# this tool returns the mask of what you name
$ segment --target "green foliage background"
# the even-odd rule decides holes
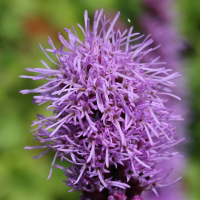
[[[18,79],[19,75],[26,74],[25,68],[41,67],[40,59],[47,60],[38,46],[40,42],[44,48],[48,47],[47,40],[48,34],[59,47],[57,36],[58,32],[62,33],[67,37],[62,28],[70,28],[78,23],[83,24],[83,14],[85,9],[89,10],[89,15],[92,17],[96,9],[104,8],[105,10],[114,12],[121,11],[121,18],[129,25],[127,19],[131,19],[131,25],[134,25],[137,31],[137,20],[143,11],[139,0],[126,0],[126,4],[121,0],[103,0],[99,1],[89,0],[50,0],[46,1],[42,0],[0,0],[0,103],[0,196],[0,200],[58,200],[71,199],[78,200],[79,194],[74,192],[68,193],[69,188],[60,180],[65,179],[62,171],[55,168],[50,180],[46,181],[53,157],[51,153],[35,160],[31,159],[42,151],[38,150],[31,151],[23,150],[24,146],[39,144],[31,139],[30,126],[32,121],[36,119],[36,113],[45,113],[45,105],[39,107],[35,104],[31,104],[33,95],[20,95],[18,90],[38,87],[41,83],[32,80]],[[180,0],[173,6],[179,11],[180,17],[178,27],[180,33],[186,41],[187,48],[183,55],[184,68],[188,71],[188,75],[190,95],[190,129],[187,136],[190,141],[187,148],[188,154],[188,160],[184,178],[185,190],[189,200],[200,200],[200,191],[198,187],[200,176],[200,108],[200,4],[199,0]]]

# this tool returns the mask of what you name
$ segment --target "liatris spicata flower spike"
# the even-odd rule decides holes
[[[141,193],[145,190],[153,190],[156,194],[156,188],[165,186],[163,182],[165,175],[160,176],[161,169],[156,168],[157,164],[179,154],[169,149],[184,139],[179,139],[171,122],[182,118],[165,106],[169,96],[179,99],[176,95],[172,94],[169,88],[176,85],[171,81],[179,76],[178,72],[170,73],[171,70],[164,67],[157,68],[156,66],[161,64],[157,58],[151,59],[146,63],[141,61],[145,55],[155,48],[147,48],[153,41],[147,37],[139,45],[134,42],[144,37],[136,33],[132,33],[133,27],[121,33],[120,30],[115,31],[114,26],[120,14],[118,13],[112,22],[107,21],[101,9],[100,13],[96,10],[92,29],[90,29],[90,22],[87,11],[85,11],[85,29],[78,24],[84,35],[85,39],[81,42],[73,26],[73,31],[65,29],[69,37],[69,41],[59,34],[59,38],[62,44],[60,49],[56,49],[49,37],[50,49],[42,50],[45,54],[56,67],[52,69],[43,61],[45,68],[26,69],[40,74],[35,76],[20,76],[24,78],[30,78],[34,80],[46,79],[47,83],[33,90],[21,90],[22,94],[37,93],[41,94],[34,96],[35,102],[40,105],[46,102],[50,103],[46,110],[53,110],[53,114],[49,118],[38,114],[38,121],[33,122],[33,125],[38,125],[34,137],[41,142],[43,146],[27,147],[25,149],[48,148],[40,156],[52,149],[55,153],[49,176],[50,178],[56,158],[60,157],[62,162],[68,161],[74,165],[67,169],[59,165],[55,165],[66,172],[67,179],[66,184],[75,190],[82,191],[82,200],[121,200],[125,199],[130,200],[142,199]],[[47,55],[46,51],[50,52],[56,56],[57,63]]]

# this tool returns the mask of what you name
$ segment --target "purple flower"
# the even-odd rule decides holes
[[[85,29],[78,24],[84,35],[85,39],[81,42],[73,26],[73,31],[65,29],[69,37],[69,41],[65,40],[59,33],[59,38],[62,44],[57,50],[49,37],[50,49],[45,49],[56,56],[57,62],[53,61],[41,47],[43,52],[56,67],[52,69],[43,61],[45,68],[26,69],[40,74],[35,76],[20,76],[24,78],[30,78],[34,80],[46,79],[46,84],[32,90],[22,90],[21,94],[34,93],[40,93],[33,99],[40,105],[49,101],[48,110],[54,112],[49,118],[38,114],[38,121],[33,122],[33,125],[38,125],[34,137],[41,142],[43,146],[27,147],[25,149],[48,148],[40,157],[52,149],[55,153],[49,176],[50,178],[56,158],[60,157],[62,162],[67,161],[73,164],[69,169],[56,165],[60,169],[64,170],[67,177],[66,185],[82,192],[81,199],[88,200],[120,199],[135,200],[142,199],[141,194],[144,190],[153,190],[156,194],[156,188],[164,186],[165,173],[160,176],[161,169],[156,168],[157,164],[179,154],[169,149],[184,139],[179,139],[172,122],[182,118],[164,105],[170,96],[181,99],[172,93],[169,88],[176,85],[171,81],[179,76],[178,72],[173,73],[164,67],[155,67],[163,63],[158,62],[158,58],[151,59],[146,63],[142,62],[144,56],[155,48],[147,48],[153,41],[147,36],[142,43],[135,44],[135,41],[144,37],[136,33],[132,33],[133,27],[121,33],[120,30],[115,31],[114,26],[120,14],[119,12],[112,22],[107,21],[101,9],[100,14],[96,10],[92,31],[90,27],[90,22],[87,11],[85,11]]]
[[[160,56],[162,60],[166,61],[165,67],[177,71],[181,72],[182,77],[176,80],[177,88],[173,88],[171,92],[175,93],[183,99],[183,101],[179,102],[174,98],[170,98],[166,105],[171,107],[174,111],[181,114],[185,120],[184,122],[173,122],[173,125],[176,126],[176,130],[180,133],[182,137],[186,135],[188,123],[190,118],[188,115],[189,114],[188,101],[189,91],[186,85],[187,80],[185,75],[184,67],[180,53],[183,49],[183,41],[178,33],[176,24],[178,23],[178,15],[173,8],[173,2],[170,0],[161,1],[157,0],[142,0],[142,3],[145,7],[145,12],[139,19],[139,21],[141,28],[145,34],[150,34],[154,41],[154,44],[157,45],[161,44],[162,46],[154,51],[149,53],[145,58],[144,61],[148,61],[150,58]],[[174,200],[179,199],[183,200],[188,198],[185,197],[182,181],[177,184],[169,187],[158,189],[159,196],[158,200]],[[167,172],[171,166],[180,170],[176,171],[171,174],[171,179],[177,177],[177,174],[184,174],[185,161],[182,159],[172,159],[170,162],[166,161],[161,163],[158,167],[162,167],[163,171],[161,172]],[[148,192],[146,198],[149,200],[154,200],[155,196],[152,192]],[[174,151],[180,150],[180,144],[179,147],[174,147]]]

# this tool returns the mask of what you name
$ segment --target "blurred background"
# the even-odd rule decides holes
[[[179,0],[175,1],[165,0],[161,1],[167,4],[160,5],[157,0],[126,0],[126,2],[118,0],[103,0],[99,1],[89,0],[13,0],[0,0],[0,118],[0,200],[62,200],[66,199],[75,200],[79,200],[79,194],[74,192],[68,193],[69,188],[61,181],[66,179],[61,170],[54,168],[51,179],[47,181],[51,163],[53,158],[53,152],[35,160],[31,158],[42,152],[39,150],[30,151],[22,149],[26,146],[38,145],[38,141],[33,141],[30,131],[30,127],[33,120],[36,120],[36,113],[45,114],[45,106],[38,106],[32,103],[32,94],[28,95],[21,95],[18,90],[27,89],[31,89],[39,86],[42,82],[23,79],[19,79],[19,75],[30,74],[24,70],[27,68],[42,67],[41,59],[48,61],[39,48],[38,43],[42,44],[43,48],[48,48],[47,36],[50,36],[54,42],[56,47],[59,48],[58,32],[60,32],[67,38],[64,28],[70,28],[73,24],[79,34],[80,32],[75,24],[79,23],[83,25],[83,18],[84,10],[87,9],[91,20],[96,9],[104,8],[106,15],[112,19],[118,11],[122,12],[117,27],[124,29],[134,26],[134,31],[143,33],[147,35],[151,33],[156,45],[163,44],[160,48],[161,59],[165,60],[176,70],[181,71],[183,76],[178,92],[183,99],[180,110],[186,118],[184,124],[179,129],[181,137],[187,137],[181,150],[185,155],[184,160],[183,177],[181,189],[186,199],[191,200],[200,200],[200,194],[199,186],[200,174],[200,60],[200,0]]]

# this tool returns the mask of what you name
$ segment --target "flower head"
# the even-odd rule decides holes
[[[96,11],[94,18],[93,26],[91,30],[87,11],[85,11],[85,29],[78,24],[84,35],[85,39],[81,42],[73,26],[73,32],[65,28],[70,40],[65,40],[63,36],[59,34],[59,38],[62,44],[57,50],[49,37],[50,49],[45,49],[56,56],[57,62],[53,61],[41,47],[46,56],[55,64],[56,69],[52,69],[43,61],[44,68],[26,69],[40,74],[35,76],[20,76],[37,80],[44,79],[48,82],[34,90],[22,90],[21,94],[34,93],[40,93],[34,97],[35,103],[42,104],[46,102],[50,103],[46,110],[53,110],[53,114],[49,118],[38,114],[38,121],[33,122],[33,125],[38,125],[34,137],[44,145],[35,147],[27,147],[28,149],[39,148],[48,148],[40,156],[51,150],[55,150],[55,156],[53,160],[50,175],[56,158],[60,157],[62,161],[68,161],[74,165],[67,169],[61,166],[56,167],[63,169],[67,178],[66,184],[83,193],[82,199],[93,199],[97,200],[106,199],[143,199],[140,195],[144,190],[152,190],[156,193],[156,188],[164,186],[162,183],[163,177],[157,176],[161,169],[155,169],[156,164],[178,154],[168,150],[173,146],[180,142],[171,121],[182,119],[169,108],[165,106],[168,96],[179,98],[171,93],[169,88],[176,85],[171,81],[178,77],[178,73],[170,73],[170,70],[163,67],[157,68],[158,58],[151,59],[146,63],[142,62],[143,57],[152,50],[147,48],[153,41],[147,37],[140,43],[136,44],[135,41],[144,37],[136,33],[132,33],[133,27],[121,33],[119,29],[115,32],[114,25],[120,14],[119,12],[112,22],[107,21],[102,11]]]

